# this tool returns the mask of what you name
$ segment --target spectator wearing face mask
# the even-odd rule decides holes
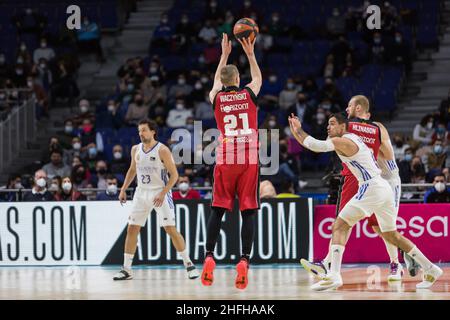
[[[0,187],[0,190],[5,189],[22,189],[23,187],[22,183],[21,182],[21,176],[18,174],[13,174],[9,176],[6,186]],[[0,202],[13,202],[17,200],[17,193],[15,192],[0,192]]]
[[[74,157],[80,157],[81,155],[81,147],[82,147],[80,138],[78,137],[73,137],[71,143],[71,148],[69,149],[64,149],[63,154],[64,163],[69,166],[72,164]]]
[[[138,123],[142,120],[146,118],[149,112],[149,111],[150,106],[149,105],[145,103],[143,96],[140,94],[136,94],[132,103],[129,104],[127,112],[125,116],[125,123],[130,126],[137,126]]]
[[[43,38],[42,38],[40,42],[40,47],[36,48],[33,53],[33,60],[35,64],[38,64],[41,58],[43,58],[47,60],[48,61],[50,61],[55,57],[55,53],[53,49],[48,46],[47,39]]]
[[[450,203],[450,189],[446,185],[445,176],[442,174],[437,174],[434,178],[433,182],[434,186],[427,191],[424,196],[424,203]]]
[[[204,12],[204,19],[209,19],[213,21],[217,21],[221,19],[223,19],[223,13],[225,10],[219,6],[217,0],[211,0],[206,8],[206,10]]]
[[[59,176],[54,176],[50,181],[48,189],[56,199],[56,194],[60,193],[61,191],[62,178]]]
[[[193,89],[192,86],[186,83],[186,77],[182,74],[181,73],[178,77],[177,82],[176,84],[170,87],[168,95],[168,101],[169,105],[173,104],[175,101],[177,97],[186,97],[190,95]]]
[[[433,146],[433,151],[427,154],[427,161],[428,171],[439,171],[443,169],[445,163],[446,157],[447,156],[443,145],[441,140],[436,140]]]
[[[23,58],[19,56],[16,61],[16,63],[13,71],[11,75],[11,79],[13,86],[14,87],[18,87],[22,88],[26,87],[26,81],[29,69],[27,67],[24,63],[24,59]]]
[[[80,129],[81,129],[79,136],[81,140],[82,146],[82,151],[87,153],[88,158],[92,159],[98,156],[102,157],[103,155],[104,147],[103,138],[100,132],[96,132],[96,131],[90,119],[85,119]],[[82,154],[82,158],[86,158],[86,156]]]
[[[340,14],[339,8],[335,7],[337,8],[333,8],[332,15],[332,16],[328,18],[326,22],[327,30],[329,37],[334,38],[345,33],[346,29],[346,20],[344,14]]]
[[[175,191],[173,194],[173,198],[174,200],[187,199],[200,199],[201,197],[200,193],[190,187],[190,180],[188,176],[184,175],[180,175],[179,177],[178,184],[179,191]]]
[[[217,38],[217,32],[212,23],[210,19],[206,20],[205,25],[201,28],[199,34],[198,32],[198,37],[200,41],[207,43],[211,42],[209,41],[215,41],[213,40]]]
[[[446,128],[446,124],[442,122],[440,122],[436,128],[435,131],[432,136],[432,141],[431,143],[433,144],[438,140],[442,141],[444,147],[448,145],[450,141],[450,137],[449,133]]]
[[[171,39],[174,31],[169,23],[168,15],[164,13],[161,17],[160,23],[155,29],[153,33],[152,42],[151,44],[152,48],[167,48],[170,44]]]
[[[297,97],[297,88],[296,88],[294,80],[292,78],[288,78],[286,82],[285,88],[280,92],[278,102],[279,107],[283,110],[286,110],[291,106],[296,103]]]
[[[394,155],[397,162],[404,160],[404,155],[406,150],[411,148],[410,147],[410,146],[404,142],[403,136],[400,134],[395,134],[393,137],[393,145]]]
[[[16,58],[17,60],[20,56],[21,57],[24,64],[25,65],[29,68],[33,65],[33,61],[30,52],[28,51],[27,44],[26,46],[25,42],[21,42],[16,53]]]
[[[32,69],[32,73],[36,78],[36,82],[37,82],[45,89],[46,93],[49,93],[53,82],[53,76],[48,66],[48,62],[45,58],[41,58],[38,64],[33,65]]]
[[[176,102],[175,109],[170,110],[167,119],[167,126],[172,127],[170,128],[184,127],[188,118],[193,116],[192,111],[191,109],[187,109],[185,105],[185,100],[183,99],[177,99]]]
[[[118,200],[118,194],[119,196],[118,189],[118,183],[117,178],[110,174],[106,176],[106,183],[107,185],[106,190],[98,194],[96,200],[99,201],[111,201]]]
[[[116,130],[120,128],[124,125],[124,121],[120,112],[120,105],[114,100],[112,99],[107,102],[106,109],[106,111],[101,112],[101,113],[97,120],[97,125],[100,127],[112,128],[116,129]]]
[[[434,132],[433,128],[434,126],[434,122],[433,118],[431,114],[427,114],[427,115],[423,117],[419,124],[418,124],[414,127],[413,134],[413,139],[415,142],[417,146],[423,146],[431,143],[432,139],[432,136]]]
[[[113,158],[110,163],[110,169],[111,173],[116,174],[124,174],[124,172],[126,172],[128,168],[130,163],[130,159],[127,158],[124,154],[123,149],[121,145],[118,144],[113,146]]]
[[[408,44],[404,42],[403,37],[401,33],[397,31],[394,36],[394,43],[388,47],[387,52],[388,61],[393,64],[403,66],[405,66],[407,72],[411,71],[411,64],[410,49]]]
[[[106,162],[102,160],[100,160],[96,162],[95,169],[95,175],[92,176],[91,181],[94,187],[101,189],[105,189],[107,188],[106,177],[108,173],[108,168]]]
[[[384,63],[386,60],[386,50],[385,45],[383,41],[381,33],[377,32],[375,32],[373,36],[373,39],[371,44],[370,51],[371,59],[372,63]]]
[[[84,120],[89,120],[92,122],[96,121],[95,120],[95,115],[92,111],[91,109],[90,102],[86,99],[81,99],[78,104],[78,112],[75,118],[74,119],[75,124],[78,125],[82,124]]]
[[[268,81],[263,81],[263,85],[260,92],[259,97],[262,97],[258,100],[259,102],[259,106],[263,109],[270,111],[270,110],[274,110],[277,106],[279,98],[279,95],[283,88],[282,83],[279,82],[276,74],[272,74],[268,76]]]
[[[55,195],[55,200],[58,201],[85,201],[86,197],[74,188],[70,177],[67,176],[62,179],[61,187],[61,191]]]
[[[61,150],[53,150],[51,153],[50,158],[51,162],[47,164],[42,167],[42,170],[44,170],[48,178],[52,178],[55,176],[66,176],[70,175],[70,171],[71,171],[70,167],[63,162],[63,155]]]
[[[303,124],[303,122],[310,123],[312,119],[313,113],[313,108],[309,102],[307,97],[305,93],[301,92],[300,91],[297,95],[297,102],[288,109],[288,115],[293,114],[297,116],[300,120]]]
[[[34,184],[31,192],[26,193],[23,198],[23,201],[31,202],[42,201],[53,201],[54,198],[51,192],[47,190],[46,185],[47,187],[47,173],[43,170],[39,170],[35,172],[34,179]]]
[[[181,17],[180,21],[177,25],[175,29],[175,34],[179,39],[180,47],[184,48],[183,47],[188,45],[194,41],[197,34],[195,26],[190,22],[189,17],[187,14],[183,14]]]
[[[411,148],[407,148],[404,153],[404,155],[403,159],[399,163],[399,173],[401,180],[402,183],[411,183],[411,178],[412,174],[411,163],[414,156],[413,150]]]
[[[90,179],[91,175],[88,169],[87,171],[83,164],[79,164],[72,167],[71,180],[76,188],[78,189],[82,188],[86,188],[90,186]]]

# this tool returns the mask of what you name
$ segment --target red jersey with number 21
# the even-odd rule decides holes
[[[230,159],[234,159],[234,163],[241,163],[242,159],[238,159],[238,157],[243,157],[246,163],[258,163],[258,119],[256,97],[251,89],[247,87],[240,89],[236,87],[229,87],[218,92],[214,100],[213,107],[218,130],[220,131],[219,144],[216,150],[216,162],[226,164],[230,163]]]

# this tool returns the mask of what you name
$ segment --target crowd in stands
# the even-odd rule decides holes
[[[261,12],[255,1],[245,0],[240,7],[227,7],[224,1],[211,0],[199,10],[190,7],[190,2],[178,0],[171,11],[164,14],[153,34],[148,57],[129,57],[117,71],[117,84],[115,90],[94,107],[88,100],[80,99],[77,113],[65,122],[65,131],[50,141],[48,150],[42,160],[43,167],[27,185],[34,185],[30,198],[48,197],[79,200],[96,198],[95,193],[80,194],[76,189],[89,187],[105,189],[102,200],[117,196],[117,187],[121,185],[130,162],[129,153],[132,145],[140,142],[135,124],[147,117],[155,120],[160,127],[157,139],[174,149],[181,142],[171,140],[173,129],[182,128],[192,131],[196,120],[202,121],[203,129],[215,128],[213,112],[208,95],[220,55],[221,33],[227,33],[231,38],[233,25],[238,17],[250,17],[258,23],[260,30],[257,40],[256,54],[265,78],[258,100],[260,129],[279,130],[280,146],[280,171],[274,176],[262,176],[266,181],[260,187],[272,196],[298,193],[307,183],[300,179],[305,170],[329,173],[338,170],[330,154],[316,154],[303,149],[290,134],[287,124],[287,114],[294,113],[301,119],[307,132],[320,139],[326,139],[327,117],[334,112],[344,112],[350,97],[355,94],[366,94],[374,105],[373,115],[383,111],[395,109],[395,99],[391,100],[400,84],[401,77],[410,71],[415,50],[411,26],[417,23],[417,10],[400,10],[388,2],[382,6],[383,28],[378,32],[361,27],[365,20],[367,3],[359,7],[350,7],[346,13],[339,7],[331,8],[330,15],[322,15],[324,27],[313,30],[306,25],[310,18],[305,14],[300,24],[295,18],[282,18],[277,10]],[[437,113],[423,118],[409,137],[393,134],[393,144],[403,183],[437,182],[442,177],[449,184],[450,151],[449,144],[450,96],[443,101]],[[210,193],[194,191],[192,187],[211,187],[211,165],[179,165],[180,178],[174,198],[187,198],[210,197]],[[248,61],[235,41],[229,62],[237,65],[241,73],[241,86],[250,80]],[[56,59],[42,42],[37,57],[47,64]],[[53,79],[59,76],[42,72],[42,77],[35,76],[35,82],[45,87],[43,79]],[[7,187],[17,186],[17,176],[12,176]],[[192,146],[190,151],[192,158],[200,146]],[[47,179],[47,189],[42,182],[43,178]],[[384,95],[384,86],[391,89]],[[437,186],[436,191],[448,192]],[[98,51],[99,60],[103,59],[102,53]],[[96,33],[95,28],[88,28],[91,32]],[[388,108],[378,108],[387,103]],[[61,71],[59,61],[57,70]]]

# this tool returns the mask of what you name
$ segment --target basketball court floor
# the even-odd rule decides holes
[[[235,271],[233,265],[218,266],[215,273],[215,283],[210,287],[203,287],[199,279],[188,280],[184,269],[179,266],[137,266],[134,270],[134,279],[126,281],[113,281],[112,277],[118,270],[119,266],[93,267],[0,267],[0,299],[97,299],[104,300],[115,299],[122,300],[127,299],[176,300],[180,299],[195,300],[228,299],[244,300],[261,299],[274,300],[283,299],[306,300],[342,300],[365,299],[371,300],[384,299],[404,300],[429,299],[435,300],[450,299],[450,264],[440,265],[444,270],[444,276],[429,290],[416,291],[415,284],[420,281],[420,277],[411,278],[407,275],[402,283],[388,284],[386,280],[387,270],[385,265],[379,269],[375,266],[361,265],[345,265],[343,271],[344,286],[335,291],[325,292],[313,292],[308,288],[314,281],[300,265],[290,264],[270,265],[252,266],[250,270],[249,285],[246,290],[241,291],[234,287]],[[377,270],[381,270],[379,285],[376,280]]]

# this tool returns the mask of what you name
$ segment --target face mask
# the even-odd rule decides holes
[[[45,69],[46,68],[46,64],[41,64],[39,65],[41,69]]]
[[[198,61],[200,64],[204,64],[206,61],[204,55],[200,55],[198,59]]]
[[[22,57],[20,57],[17,59],[17,63],[19,64],[23,64],[24,61]]]
[[[73,130],[73,127],[71,126],[65,126],[65,133],[67,134],[71,134]]]
[[[195,86],[196,91],[197,90],[201,90],[202,88],[202,84],[200,83],[196,83]]]
[[[191,131],[192,130],[194,129],[194,125],[192,124],[187,124],[186,126],[187,130]]]
[[[114,152],[114,157],[117,161],[118,160],[122,158],[122,153],[120,152]]]
[[[21,51],[25,51],[26,50],[26,46],[25,45],[21,45],[20,47]]]
[[[42,188],[44,188],[46,185],[46,180],[44,178],[40,178],[36,180],[36,182],[37,186],[38,186]]]
[[[244,6],[247,8],[249,8],[251,4],[251,2],[247,1],[245,3],[244,1]]]
[[[98,171],[97,169],[97,173],[103,175],[108,171],[104,168],[100,168]]]
[[[279,21],[279,17],[278,16],[274,16],[273,18],[272,16],[272,21],[274,22],[278,22]]]
[[[33,82],[31,81],[27,81],[27,86],[30,88],[34,87],[33,86]]]
[[[58,191],[59,187],[58,188],[58,184],[54,183],[53,182],[49,188],[49,191],[54,191],[52,192]]]
[[[113,112],[115,111],[115,105],[108,105],[108,111],[112,113]]]
[[[80,150],[81,148],[81,143],[77,142],[73,144],[73,149],[76,150]]]
[[[269,123],[269,127],[274,128],[276,124],[276,121],[274,120],[269,120],[268,125]]]
[[[401,39],[402,41],[401,37],[396,37],[395,40],[397,43],[401,43]]]
[[[433,122],[428,122],[427,125],[427,129],[432,129],[433,125]]]
[[[178,84],[180,85],[184,85],[186,82],[186,80],[182,78],[183,79],[178,79]]]
[[[211,185],[209,181],[206,181],[204,184],[205,187],[210,187]]]
[[[20,183],[15,183],[14,187],[15,189],[19,189],[23,188],[22,184]]]
[[[151,72],[149,73],[156,73],[157,72],[157,68],[155,67],[150,67],[149,71]]]
[[[88,111],[88,107],[83,105],[83,106],[80,107],[81,114],[82,113],[86,113]]]
[[[435,147],[434,145],[433,151],[434,149],[434,153],[439,154],[442,152],[443,148],[441,145],[436,145]]]
[[[69,182],[65,182],[62,186],[63,190],[66,191],[70,191],[72,188],[72,184]]]
[[[187,24],[188,23],[188,19],[186,18],[184,18],[180,21],[184,24]]]
[[[0,64],[3,64],[5,62],[5,58],[4,57],[0,57]]]
[[[215,2],[211,2],[210,5],[212,8],[216,8],[217,7],[217,3]]]
[[[381,39],[377,38],[375,38],[374,41],[375,44],[380,44],[381,43]]]
[[[168,20],[167,19],[163,19],[161,20],[162,24],[167,24]]]
[[[17,76],[18,75],[22,75],[23,73],[23,69],[16,69]]]
[[[96,157],[97,153],[97,152],[96,148],[92,148],[94,147],[90,148],[89,148],[88,152],[90,157],[92,158]]]
[[[41,46],[42,48],[46,48],[47,47],[47,43],[43,42],[42,41]]]
[[[287,89],[292,90],[294,87],[294,83],[287,83]]]
[[[412,154],[406,154],[404,158],[405,160],[409,162],[410,161],[412,160]]]
[[[83,22],[85,26],[88,26],[89,25],[89,21],[87,20],[86,20]]]
[[[133,91],[134,89],[134,85],[132,84],[128,84],[128,88],[127,86],[128,90],[129,91]]]
[[[269,80],[271,83],[275,83],[277,81],[277,77],[275,76],[271,76],[270,75]]]
[[[444,191],[446,189],[446,185],[442,182],[437,182],[434,186],[435,189],[440,193]]]
[[[118,189],[117,186],[118,185],[113,184],[112,185],[108,185],[107,188],[106,192],[110,195],[114,195],[116,194]]]
[[[207,82],[209,81],[207,77],[202,77],[200,81],[201,81],[202,85],[203,84],[209,83]]]
[[[87,124],[89,125],[83,125],[83,132],[86,134],[88,134],[92,131],[93,127],[94,126]]]
[[[331,108],[331,104],[322,104],[322,107],[327,110],[329,110]]]
[[[437,128],[436,130],[437,134],[444,134],[446,130],[444,129],[446,128]]]
[[[28,8],[25,10],[25,11],[27,15],[31,15],[32,13],[32,9]]]
[[[176,109],[179,110],[183,110],[184,109],[184,105],[182,104],[176,104]]]
[[[185,192],[189,189],[189,184],[186,182],[181,182],[179,185],[179,187],[180,191]]]
[[[326,117],[324,113],[320,112],[321,113],[317,113],[316,117],[318,121],[322,121],[322,122],[324,121]]]

